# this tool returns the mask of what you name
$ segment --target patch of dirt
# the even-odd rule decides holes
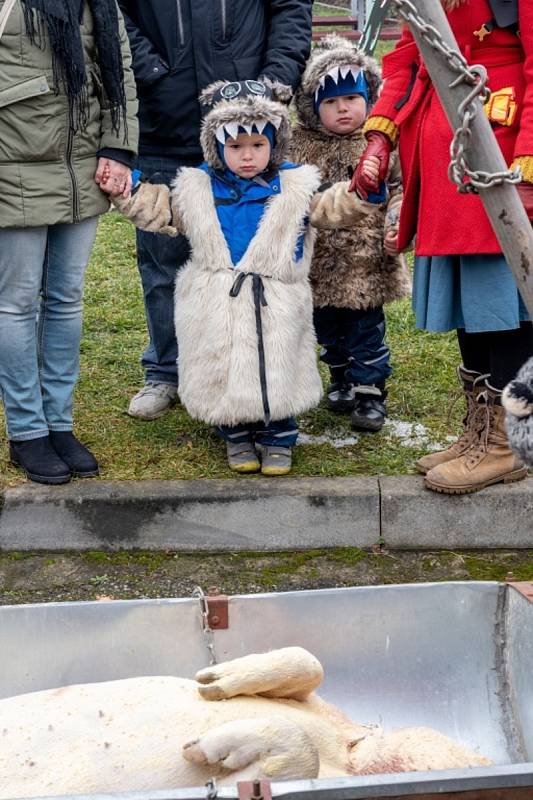
[[[124,599],[190,596],[195,586],[200,585],[204,590],[216,586],[222,593],[235,594],[380,584],[454,580],[533,580],[533,551],[412,552],[369,552],[345,547],[339,550],[321,550],[268,554],[247,553],[186,555],[169,552],[162,553],[140,552],[134,553],[34,554],[0,553],[0,603],[9,604],[98,599],[105,598]]]

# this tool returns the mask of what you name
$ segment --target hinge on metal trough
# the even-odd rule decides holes
[[[238,782],[237,785],[238,796],[239,800],[272,800],[270,784],[269,780],[255,780],[253,781],[248,781]]]
[[[533,603],[533,582],[523,581],[524,582],[507,581],[508,585],[517,591],[525,597],[529,602]]]
[[[217,588],[210,588],[206,597],[207,611],[207,623],[212,630],[224,630],[229,628],[229,618],[228,597],[225,595],[220,595]]]

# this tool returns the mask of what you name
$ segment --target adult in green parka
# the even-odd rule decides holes
[[[128,195],[131,185],[131,168],[137,149],[136,91],[130,64],[129,46],[116,0],[0,0],[0,389],[6,416],[11,460],[34,481],[51,484],[64,483],[74,476],[87,477],[99,474],[97,460],[72,434],[72,397],[78,373],[84,274],[96,233],[98,216],[109,209],[109,196]]]

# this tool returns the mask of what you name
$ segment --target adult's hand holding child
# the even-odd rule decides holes
[[[105,193],[110,195],[111,199],[121,196],[126,199],[131,191],[132,186],[131,169],[122,163],[106,158],[99,158],[95,177],[95,181]]]

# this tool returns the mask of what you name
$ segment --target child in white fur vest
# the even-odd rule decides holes
[[[175,297],[175,320],[178,349],[179,396],[191,416],[214,425],[226,442],[229,467],[240,474],[261,471],[266,475],[282,475],[290,472],[292,449],[299,434],[295,416],[317,405],[323,391],[317,369],[311,295],[308,277],[314,241],[313,215],[329,216],[332,225],[354,224],[366,204],[341,186],[316,195],[321,180],[317,167],[292,165],[284,160],[291,134],[287,108],[273,97],[277,87],[257,81],[232,82],[217,82],[203,92],[201,102],[211,108],[203,123],[201,139],[205,161],[199,168],[183,168],[178,172],[171,192],[166,186],[141,183],[129,199],[117,201],[118,208],[144,230],[169,234],[184,233],[190,240],[191,258],[178,274]]]

